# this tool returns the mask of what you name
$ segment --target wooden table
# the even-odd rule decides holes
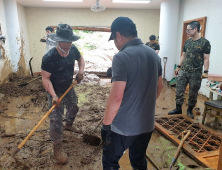
[[[221,99],[222,97],[222,93],[220,93],[211,89],[209,86],[204,86],[204,88],[208,90],[210,93],[209,100],[212,101],[213,99],[213,95],[217,95],[217,100]]]

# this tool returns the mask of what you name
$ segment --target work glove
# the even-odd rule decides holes
[[[203,73],[201,77],[203,79],[208,78],[208,73]]]
[[[178,75],[179,70],[180,72],[181,66],[178,65],[176,69],[175,70],[175,75]]]
[[[59,100],[58,96],[54,96],[56,97],[52,97],[52,102],[53,106],[55,103],[58,107],[60,103],[59,104]]]
[[[111,131],[111,125],[104,125],[103,123],[101,130],[101,137],[104,144],[108,144],[109,143],[109,139],[108,138]]]
[[[78,73],[76,76],[77,83],[79,84],[81,81],[82,79],[83,81],[83,74]]]
[[[40,42],[46,42],[46,39],[42,38],[41,40],[40,38]]]
[[[110,67],[109,69],[108,67],[107,73],[107,77],[112,77],[112,67]]]

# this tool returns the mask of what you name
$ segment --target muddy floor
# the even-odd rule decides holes
[[[102,150],[102,146],[92,146],[84,141],[83,136],[92,132],[101,120],[104,114],[106,100],[110,91],[110,79],[100,79],[94,75],[88,75],[83,83],[75,86],[75,88],[78,98],[80,109],[75,121],[75,126],[82,130],[83,134],[74,133],[69,131],[64,131],[63,146],[65,151],[69,157],[69,162],[65,165],[60,165],[56,163],[52,150],[52,143],[49,136],[49,119],[47,118],[37,131],[33,135],[22,148],[18,154],[13,157],[11,154],[44,115],[48,111],[46,93],[42,85],[41,78],[25,86],[17,86],[32,79],[28,77],[23,78],[19,77],[12,77],[9,83],[0,86],[0,169],[39,169],[90,170],[102,170],[101,164]],[[159,167],[169,167],[171,161],[176,151],[177,147],[155,130],[147,150],[147,154],[153,156]],[[164,88],[157,102],[156,111],[156,116],[167,115],[168,111],[174,109],[175,105],[174,99],[175,93],[175,88],[169,86],[165,83]],[[182,151],[176,164],[180,167],[180,170],[189,169],[199,170],[204,168],[199,165],[186,155],[182,153]],[[130,163],[128,157],[128,151],[126,151],[120,161],[121,170],[131,170]],[[203,104],[206,99],[199,96],[197,105],[200,109],[201,114],[203,111]],[[101,125],[93,134],[100,137],[100,131]],[[195,115],[195,120],[200,121],[202,116]],[[148,162],[149,169],[155,169],[152,164]],[[185,103],[183,107],[184,113],[187,107]],[[212,118],[209,117],[206,121],[211,122]]]

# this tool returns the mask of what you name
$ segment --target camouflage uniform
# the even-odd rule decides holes
[[[54,90],[56,94],[59,98],[63,95],[65,91],[69,88],[73,81],[73,77],[75,60],[77,60],[81,57],[80,53],[77,48],[73,45],[72,45],[70,50],[68,56],[64,57],[61,57],[54,46],[47,54],[45,54],[42,60],[42,64],[41,68],[46,71],[50,73],[51,73],[50,80],[52,83]],[[78,111],[77,102],[77,97],[74,88],[72,88],[66,95],[59,106],[54,109],[49,116],[50,120],[50,134],[52,141],[61,140],[62,138],[62,131],[63,121],[64,107],[65,105],[67,111],[65,119],[66,123],[66,125],[72,126],[73,122]],[[48,103],[49,108],[51,108],[52,104],[52,97],[47,91]]]
[[[150,42],[147,42],[145,45],[149,46],[151,48],[156,51],[156,50],[160,50],[160,47],[158,43],[155,43],[151,45]]]
[[[63,120],[64,110],[64,106],[66,106],[66,113],[65,118],[66,124],[72,125],[75,119],[77,113],[79,109],[77,108],[78,99],[75,92],[74,88],[72,88],[66,95],[63,99],[59,106],[60,107],[57,107],[51,112],[49,116],[50,120],[50,136],[53,142],[54,141],[55,141],[62,138],[62,132]],[[52,106],[52,97],[47,91],[48,103],[48,108],[51,108]],[[57,96],[60,98],[63,94],[58,92],[56,92]]]
[[[198,92],[200,88],[202,79],[201,78],[203,68],[204,60],[204,54],[210,54],[211,46],[209,42],[209,41],[202,37],[194,42],[191,38],[186,41],[183,48],[183,52],[185,52],[186,53],[185,58],[183,62],[181,70],[179,73],[177,81],[176,92],[176,104],[181,105],[183,104],[184,100],[183,95],[187,85],[189,82],[189,96],[188,105],[194,107],[196,103],[197,99]]]

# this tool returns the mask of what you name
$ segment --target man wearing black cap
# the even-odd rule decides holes
[[[77,48],[71,42],[76,41],[80,38],[73,34],[73,30],[69,25],[65,24],[60,24],[57,26],[57,30],[55,34],[49,34],[49,37],[57,42],[57,46],[53,48],[46,54],[44,56],[42,60],[41,70],[43,84],[48,93],[48,105],[50,109],[53,103],[57,105],[57,106],[51,113],[49,116],[50,120],[50,136],[54,144],[54,154],[56,159],[58,163],[63,164],[67,163],[68,159],[67,154],[63,151],[61,143],[62,141],[62,132],[63,120],[64,104],[66,107],[67,112],[65,118],[66,124],[64,128],[71,131],[77,132],[77,130],[72,126],[76,115],[79,109],[77,106],[77,97],[73,88],[68,92],[61,103],[58,103],[59,97],[60,98],[73,82],[74,66],[76,60],[78,61],[79,71],[76,77],[77,82],[80,83],[83,78],[84,66],[85,65],[84,60]]]
[[[143,44],[142,40],[137,37],[137,32],[136,27],[132,20],[126,17],[119,17],[113,21],[111,28],[111,35],[109,40],[114,40],[115,45],[119,51],[113,58],[112,67],[112,85],[110,94],[107,102],[105,114],[101,131],[102,139],[104,143],[103,152],[103,170],[116,170],[120,168],[118,162],[126,149],[129,148],[129,156],[133,169],[143,170],[147,170],[147,163],[145,157],[146,150],[154,128],[155,116],[155,108],[156,100],[160,94],[162,87],[162,69],[159,56],[157,55],[155,51]]]

